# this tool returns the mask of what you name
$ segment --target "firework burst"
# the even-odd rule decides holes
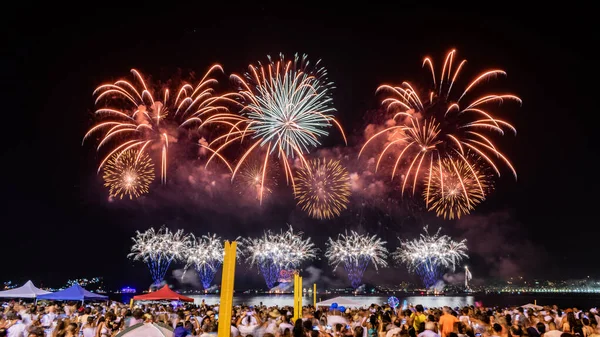
[[[135,260],[140,260],[146,263],[150,270],[155,285],[158,284],[163,280],[172,261],[183,259],[189,244],[189,237],[180,230],[176,232],[171,232],[167,227],[163,227],[157,231],[151,228],[142,233],[137,230],[136,236],[132,238],[134,243],[131,249],[131,253],[127,256]]]
[[[217,70],[223,71],[219,65],[213,65],[195,88],[189,84],[184,84],[177,90],[175,95],[170,95],[169,89],[154,90],[137,70],[131,69],[135,81],[119,80],[111,84],[105,84],[98,87],[94,92],[96,106],[101,105],[95,113],[99,121],[90,128],[84,137],[83,142],[93,134],[102,133],[97,151],[104,151],[108,153],[100,163],[98,171],[102,168],[109,159],[115,154],[119,156],[131,149],[137,149],[141,152],[148,151],[160,151],[161,169],[161,183],[166,183],[167,175],[167,163],[169,143],[177,140],[177,128],[182,127],[201,126],[203,117],[213,112],[227,110],[226,106],[218,105],[229,100],[227,96],[216,96],[212,87],[218,82],[214,79],[209,77]]]
[[[366,141],[359,154],[375,139],[387,136],[387,142],[377,157],[376,169],[390,149],[398,147],[399,153],[393,162],[392,180],[398,171],[403,178],[401,190],[403,195],[407,186],[412,186],[413,196],[419,183],[425,183],[425,200],[428,205],[434,200],[430,195],[432,182],[424,177],[433,177],[434,168],[442,175],[449,174],[448,170],[452,170],[459,180],[463,178],[457,171],[456,165],[464,165],[473,176],[477,176],[472,162],[466,157],[469,151],[488,165],[500,176],[500,171],[495,159],[504,162],[516,179],[517,175],[513,165],[497,148],[491,140],[490,133],[504,134],[506,129],[516,133],[515,128],[510,124],[493,116],[486,108],[492,103],[501,103],[505,101],[514,101],[522,103],[519,97],[509,94],[487,94],[472,98],[475,89],[489,79],[498,75],[507,75],[504,71],[496,69],[485,71],[474,78],[459,95],[454,95],[452,90],[467,60],[455,63],[456,51],[452,50],[446,57],[438,77],[435,72],[432,60],[426,57],[422,65],[430,70],[433,82],[430,90],[425,93],[419,91],[407,81],[398,86],[382,85],[376,91],[388,94],[381,103],[390,111],[394,111],[393,124],[378,132]],[[466,207],[470,210],[475,202],[464,189]],[[484,186],[480,182],[476,182],[480,190],[484,190]],[[454,164],[444,166],[445,161]]]
[[[237,189],[240,195],[249,195],[259,200],[262,192],[263,199],[268,195],[270,195],[277,186],[278,178],[279,166],[277,162],[274,162],[267,167],[267,171],[265,174],[265,178],[263,183],[263,173],[264,165],[258,160],[249,160],[244,163],[235,179]]]
[[[242,244],[247,261],[252,265],[257,265],[264,278],[268,288],[271,289],[275,284],[282,269],[297,269],[304,261],[314,259],[318,250],[311,241],[311,238],[303,239],[303,232],[294,232],[290,225],[288,230],[279,234],[275,234],[270,231],[265,231],[262,237],[243,239]]]
[[[141,195],[148,193],[150,184],[152,183],[155,177],[153,164],[147,153],[140,153],[136,150],[131,149],[119,155],[115,154],[109,159],[104,167],[103,176],[104,186],[109,188],[109,196],[123,198],[126,194],[130,199],[137,198]]]
[[[443,159],[441,163],[441,168],[435,165],[431,172],[426,176],[429,183],[429,193],[423,191],[423,196],[429,206],[428,211],[436,211],[436,215],[448,219],[460,218],[463,215],[469,214],[474,208],[477,205],[483,201],[488,191],[492,189],[492,182],[489,175],[485,173],[486,167],[476,160],[469,160],[471,167],[466,166],[465,161],[454,161],[447,159]]]
[[[428,231],[427,225],[418,239],[407,241],[400,240],[400,246],[393,254],[393,258],[397,261],[406,265],[410,272],[413,272],[420,276],[425,287],[429,289],[432,286],[442,277],[444,272],[449,269],[454,271],[457,264],[461,262],[463,258],[468,257],[466,253],[468,249],[466,245],[466,239],[459,242],[453,241],[448,235],[440,235],[441,227],[432,237]]]
[[[385,247],[385,241],[383,241],[375,235],[371,236],[367,235],[360,235],[352,230],[349,234],[339,234],[338,239],[334,241],[332,238],[329,238],[325,255],[328,259],[330,264],[336,268],[341,264],[344,266],[352,285],[355,289],[359,287],[365,270],[370,262],[377,270],[379,266],[386,267],[388,251]]]
[[[233,170],[232,180],[248,157],[253,153],[257,153],[261,156],[262,172],[268,172],[269,158],[275,156],[282,159],[286,180],[294,185],[294,180],[289,159],[299,158],[303,166],[306,162],[303,156],[313,148],[320,145],[320,139],[328,134],[328,128],[335,125],[343,133],[341,127],[331,114],[335,111],[330,94],[332,84],[326,80],[327,71],[316,63],[314,67],[310,66],[306,56],[295,56],[294,60],[286,61],[282,54],[277,61],[270,59],[267,65],[250,65],[249,70],[245,77],[234,75],[230,76],[240,89],[237,95],[242,107],[240,114],[226,113],[219,113],[212,115],[205,120],[204,124],[219,124],[229,129],[227,133],[213,140],[208,146],[213,152],[206,165],[216,156],[223,159],[221,152],[233,143],[242,143],[245,139],[249,139],[249,144],[246,150],[241,153]],[[266,174],[262,175],[259,202],[263,198]]]
[[[351,192],[350,187],[350,181],[348,171],[343,167],[339,161],[315,159],[309,162],[308,165],[299,170],[296,180],[296,197],[299,206],[313,218],[322,219],[329,219],[339,216],[342,211],[346,209]]]
[[[216,273],[223,263],[224,255],[223,240],[214,234],[212,235],[208,234],[197,238],[192,235],[186,248],[185,258],[186,262],[185,269],[194,268],[198,274],[205,290],[209,288]]]

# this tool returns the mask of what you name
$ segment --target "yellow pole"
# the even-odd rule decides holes
[[[223,322],[231,322],[233,290],[235,275],[236,252],[237,241],[230,242],[226,240],[224,247],[224,258],[222,272],[221,292],[219,310],[219,320]],[[218,328],[218,337],[230,337],[231,331],[229,324],[221,324]]]
[[[298,289],[299,287],[298,294],[298,317],[302,318],[302,305],[303,293],[302,278],[303,277],[299,276],[299,284]]]
[[[295,322],[298,318],[297,311],[297,297],[298,279],[298,275],[296,272],[294,275],[294,291],[293,295],[294,301],[294,309],[293,314],[294,312],[293,318]]]
[[[294,321],[301,318],[302,314],[302,281],[302,277],[295,273],[294,278]]]
[[[130,309],[134,308],[133,307],[134,302],[133,298],[131,298],[130,303]]]
[[[313,306],[316,310],[316,306],[317,300],[316,302],[317,294],[317,290],[316,283],[314,283],[313,286]]]

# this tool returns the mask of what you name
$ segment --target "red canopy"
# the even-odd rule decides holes
[[[172,290],[166,285],[160,289],[154,292],[142,295],[134,296],[133,300],[151,301],[162,300],[177,300],[187,302],[193,302],[194,299],[177,293]]]

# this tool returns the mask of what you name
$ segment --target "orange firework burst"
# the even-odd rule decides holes
[[[423,192],[423,196],[429,206],[427,210],[436,212],[436,215],[448,219],[460,218],[463,215],[469,214],[476,206],[484,200],[487,193],[491,188],[491,183],[490,176],[485,173],[485,168],[479,161],[475,160],[468,156],[469,161],[459,160],[454,160],[447,158],[442,159],[441,168],[434,165],[432,171],[427,175],[428,189]],[[471,163],[470,167],[465,163]]]
[[[323,160],[317,159],[311,161],[303,168],[298,172],[296,190],[296,197],[299,206],[313,218],[322,219],[329,219],[339,216],[342,211],[346,209],[351,192],[349,175],[347,170],[343,167],[339,161],[333,160]]]
[[[237,184],[236,184],[240,194],[246,194],[254,196],[257,200],[260,199],[261,191],[263,196],[271,194],[277,185],[278,169],[277,161],[272,163],[274,164],[267,167],[266,177],[263,185],[263,173],[262,175],[263,167],[261,160],[251,160],[245,162],[243,166],[240,168],[238,176],[236,178]]]
[[[486,163],[500,176],[500,172],[494,158],[503,161],[512,172],[516,180],[517,175],[512,163],[496,148],[489,135],[493,131],[503,136],[506,128],[516,134],[515,128],[505,121],[496,118],[485,108],[491,103],[502,103],[505,99],[522,103],[519,97],[509,94],[487,94],[471,99],[474,89],[488,79],[497,75],[507,75],[504,71],[495,69],[486,71],[475,77],[458,96],[452,95],[452,90],[466,61],[455,63],[456,50],[452,50],[447,54],[440,72],[440,77],[436,77],[432,60],[427,56],[422,65],[430,70],[433,83],[430,91],[423,95],[407,82],[403,82],[400,86],[382,85],[376,91],[390,94],[382,102],[389,110],[395,112],[393,124],[368,139],[360,151],[359,155],[371,141],[380,137],[387,137],[387,142],[377,158],[376,169],[387,152],[394,147],[399,147],[392,169],[392,180],[398,170],[403,175],[402,190],[403,195],[408,181],[414,195],[418,183],[425,183],[425,200],[428,205],[433,199],[429,196],[431,189],[431,181],[424,176],[432,177],[432,171],[436,169],[446,175],[451,167],[443,164],[445,160],[454,163],[462,162],[472,175],[476,176],[472,161],[467,158],[467,152],[474,154],[476,159],[480,159]],[[483,186],[478,183],[477,189],[484,190]]]
[[[204,124],[216,123],[225,126],[229,131],[211,142],[208,147],[213,153],[207,162],[207,166],[215,156],[225,160],[221,152],[230,145],[236,142],[242,143],[246,139],[250,139],[249,146],[241,155],[233,169],[232,180],[234,179],[241,166],[253,152],[265,157],[261,160],[263,174],[261,178],[259,200],[262,204],[266,176],[271,155],[282,159],[286,180],[294,185],[294,180],[289,159],[299,158],[302,166],[306,164],[304,156],[310,149],[320,145],[320,139],[328,134],[327,128],[336,125],[343,132],[340,126],[333,116],[334,109],[330,95],[331,83],[325,80],[326,70],[316,63],[314,67],[310,67],[307,58],[296,55],[293,61],[285,61],[281,54],[277,62],[270,59],[268,65],[249,66],[249,73],[242,77],[234,74],[230,77],[240,88],[237,98],[242,101],[240,114],[226,113],[219,113],[212,115],[205,120]]]
[[[170,140],[176,140],[174,132],[178,127],[186,127],[196,124],[201,125],[203,116],[214,111],[227,110],[226,107],[217,105],[220,101],[229,99],[225,96],[215,96],[213,87],[218,82],[209,76],[216,70],[223,71],[219,65],[213,65],[195,88],[189,84],[183,84],[177,91],[176,95],[172,96],[167,88],[156,93],[146,82],[141,74],[135,69],[131,70],[135,81],[118,80],[112,84],[105,84],[98,87],[94,92],[96,106],[102,102],[106,102],[105,107],[97,109],[95,113],[99,120],[84,136],[84,141],[95,132],[103,132],[97,151],[108,147],[108,153],[100,163],[98,172],[112,155],[121,155],[131,149],[137,149],[141,152],[154,149],[160,150],[161,162],[161,182],[166,184],[167,164],[167,152]]]
[[[122,199],[125,194],[131,199],[139,197],[141,195],[148,193],[150,184],[152,183],[155,177],[154,170],[154,166],[150,157],[146,152],[139,152],[133,148],[119,154],[113,154],[104,166],[104,171],[103,178],[105,182],[104,186],[109,188],[109,195],[112,197],[118,197]]]

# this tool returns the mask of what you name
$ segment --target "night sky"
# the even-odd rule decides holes
[[[581,8],[576,12],[561,8],[522,12],[519,6],[479,9],[379,5],[372,8],[324,8],[315,4],[296,3],[294,7],[263,5],[170,8],[168,1],[157,7],[132,10],[109,8],[81,11],[71,8],[22,8],[13,13],[6,11],[2,87],[3,115],[2,175],[3,183],[0,217],[4,258],[0,280],[30,280],[49,285],[62,285],[68,278],[103,276],[111,286],[133,285],[145,286],[151,281],[144,265],[126,260],[134,231],[163,225],[200,234],[215,232],[226,238],[260,234],[264,228],[279,230],[289,223],[311,236],[321,248],[326,238],[350,228],[384,236],[394,250],[398,237],[413,238],[426,223],[458,238],[467,238],[471,249],[470,265],[475,278],[519,276],[568,278],[598,275],[595,250],[599,232],[596,216],[598,180],[594,179],[597,156],[592,140],[597,110],[595,47],[599,39],[591,35],[593,22],[585,17],[592,10]],[[429,55],[438,61],[453,47],[468,63],[469,74],[489,68],[504,68],[509,76],[490,82],[490,88],[513,92],[523,98],[523,107],[508,103],[496,114],[517,127],[518,134],[498,138],[496,143],[513,162],[520,177],[516,182],[504,167],[502,177],[496,180],[496,190],[474,213],[458,222],[441,220],[401,201],[387,206],[354,206],[336,221],[312,221],[294,206],[290,188],[281,187],[281,198],[260,208],[220,195],[194,191],[181,180],[163,188],[158,187],[140,201],[109,202],[96,169],[99,161],[93,141],[82,146],[82,137],[93,122],[93,90],[100,84],[130,77],[131,67],[164,82],[177,73],[187,80],[193,71],[198,79],[214,62],[223,65],[226,75],[246,72],[247,64],[266,60],[266,55],[305,53],[312,59],[321,59],[336,87],[333,94],[339,120],[351,138],[351,146],[360,145],[362,132],[368,123],[367,112],[380,108],[375,93],[378,84],[425,78],[429,74],[420,68],[423,56]],[[260,286],[262,281],[255,271],[242,266],[236,287]],[[380,271],[379,277],[389,283],[408,278],[404,267]],[[324,148],[339,148],[344,143],[334,131],[324,142]],[[329,285],[345,283],[345,278],[325,272]],[[313,262],[316,269],[328,270],[325,260]],[[227,75],[219,77],[221,88],[229,89]],[[367,281],[376,279],[372,269],[364,276]]]

